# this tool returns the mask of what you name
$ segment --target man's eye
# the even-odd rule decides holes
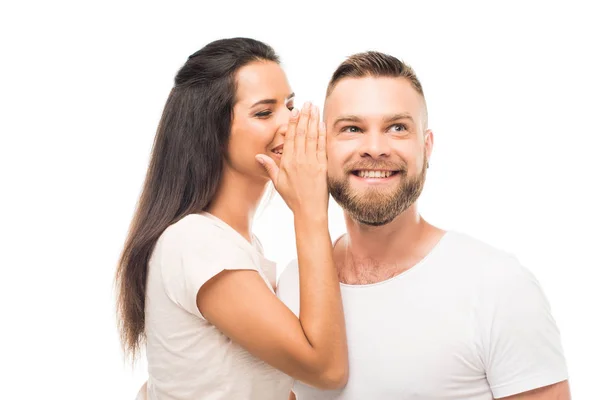
[[[406,125],[402,124],[395,124],[390,127],[390,129],[394,132],[402,132],[407,130],[407,129]]]
[[[354,126],[346,126],[341,129],[341,132],[356,133],[360,132],[360,130],[358,127]]]

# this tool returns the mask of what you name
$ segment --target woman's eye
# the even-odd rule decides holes
[[[265,110],[267,111],[262,111],[255,114],[256,117],[263,118],[269,117],[272,113],[270,110]]]

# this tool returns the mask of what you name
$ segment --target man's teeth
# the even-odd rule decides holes
[[[358,172],[358,176],[362,178],[386,178],[392,175],[392,171],[370,171],[362,170]]]
[[[283,149],[279,149],[277,150],[273,150],[274,153],[280,155],[283,153]]]

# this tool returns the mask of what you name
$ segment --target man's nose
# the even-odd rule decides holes
[[[361,157],[368,157],[375,158],[386,157],[390,155],[390,147],[389,138],[385,135],[378,132],[367,132],[363,137],[361,145],[360,152]]]

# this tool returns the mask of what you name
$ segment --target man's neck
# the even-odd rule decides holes
[[[334,254],[341,282],[353,284],[365,284],[383,281],[399,274],[411,268],[424,258],[435,246],[445,232],[429,224],[418,214],[416,203],[412,206],[389,223],[381,226],[369,226],[359,223],[345,212],[345,217],[347,229],[347,235],[338,242]]]

